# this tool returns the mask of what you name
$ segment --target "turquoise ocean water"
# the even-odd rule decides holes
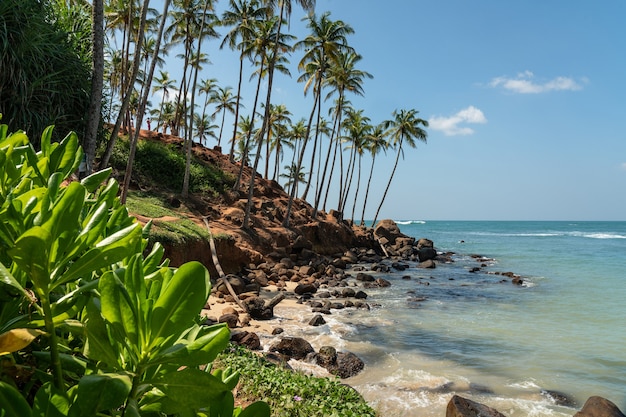
[[[494,407],[509,416],[572,416],[592,394],[610,399],[626,412],[626,222],[537,222],[397,221],[403,233],[417,238],[424,237],[433,240],[438,251],[455,251],[454,262],[429,270],[411,268],[382,275],[393,284],[386,289],[368,290],[370,304],[379,305],[366,312],[344,309],[327,317],[328,324],[319,328],[301,326],[303,335],[318,345],[331,344],[356,353],[366,361],[365,371],[347,381],[385,416],[445,416],[445,406],[454,393]],[[497,275],[486,273],[511,271],[522,276],[526,284],[517,286]],[[566,406],[557,404],[545,391],[558,391],[578,404]],[[479,254],[490,259],[479,263],[470,254]],[[469,270],[485,264],[478,273]]]

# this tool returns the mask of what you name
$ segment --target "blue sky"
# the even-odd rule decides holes
[[[563,0],[514,2],[497,0],[404,1],[344,0],[317,0],[317,14],[330,10],[332,19],[341,19],[355,29],[348,41],[363,58],[359,67],[375,76],[364,83],[365,97],[351,97],[352,103],[375,123],[390,118],[394,109],[417,109],[420,117],[429,120],[428,143],[406,151],[379,217],[400,220],[626,220],[626,3],[622,0],[585,1]],[[303,85],[297,82],[296,65],[302,55],[292,54],[293,78],[277,77],[273,102],[286,104],[296,119],[309,115],[312,96],[303,97]],[[217,78],[220,85],[236,88],[238,63],[235,54],[213,48],[208,51],[212,65],[205,66],[201,78]],[[379,158],[365,218],[372,218],[388,178],[395,154]],[[307,34],[298,5],[294,7],[290,32],[300,39]],[[250,111],[254,80],[242,94]],[[167,67],[175,79],[177,70]]]

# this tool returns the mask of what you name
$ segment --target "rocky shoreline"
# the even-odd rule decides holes
[[[433,242],[427,239],[416,239],[404,235],[392,220],[383,220],[369,231],[376,245],[369,244],[363,247],[355,247],[335,256],[317,254],[301,241],[301,247],[289,254],[279,249],[270,254],[264,262],[248,264],[240,273],[230,273],[214,286],[206,314],[208,322],[227,322],[232,331],[232,341],[263,353],[270,361],[289,367],[289,360],[302,361],[319,366],[342,379],[352,377],[362,371],[365,365],[354,353],[338,351],[334,346],[323,346],[316,352],[307,340],[286,334],[282,328],[263,325],[274,316],[273,309],[281,302],[302,308],[302,326],[318,326],[325,323],[324,317],[336,310],[350,308],[367,310],[375,306],[367,294],[368,289],[390,286],[390,282],[373,273],[405,270],[410,262],[416,262],[419,268],[433,268],[453,262],[451,253],[438,253]],[[455,417],[474,416],[504,416],[498,411],[455,394],[449,401],[445,416]],[[601,397],[591,397],[574,417],[624,417],[623,413],[611,402]],[[574,402],[567,395],[553,391],[544,391],[557,404],[572,407]],[[525,280],[517,273],[482,271],[500,276],[514,285],[522,285]],[[479,255],[472,255],[478,264],[469,272],[478,272],[486,268],[491,260]],[[273,344],[262,347],[260,334],[275,336]]]

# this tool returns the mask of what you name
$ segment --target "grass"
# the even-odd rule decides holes
[[[317,416],[322,417],[359,417],[376,416],[376,412],[367,404],[356,390],[342,383],[337,379],[315,377],[276,366],[260,356],[242,347],[232,347],[218,357],[216,366],[225,368],[229,366],[241,373],[236,400],[243,403],[259,400],[267,401],[272,411],[272,416],[309,417]]]
[[[156,241],[164,243],[176,244],[191,240],[204,240],[209,238],[209,234],[206,229],[170,207],[166,200],[157,195],[144,193],[135,191],[130,191],[127,197],[126,205],[130,213],[143,216],[154,219],[150,232],[149,238],[150,244]],[[158,220],[162,217],[172,217],[177,220]]]

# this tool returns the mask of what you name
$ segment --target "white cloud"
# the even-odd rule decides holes
[[[583,89],[582,84],[571,78],[560,76],[545,82],[534,82],[534,73],[527,71],[517,74],[517,77],[496,77],[488,84],[492,87],[500,87],[513,92],[524,94],[535,94],[553,91],[575,91]]]
[[[447,136],[468,135],[475,133],[472,128],[460,125],[464,123],[473,124],[483,124],[487,122],[487,120],[481,110],[473,106],[470,106],[449,117],[441,116],[434,116],[429,119],[429,127],[434,130],[441,131]]]

